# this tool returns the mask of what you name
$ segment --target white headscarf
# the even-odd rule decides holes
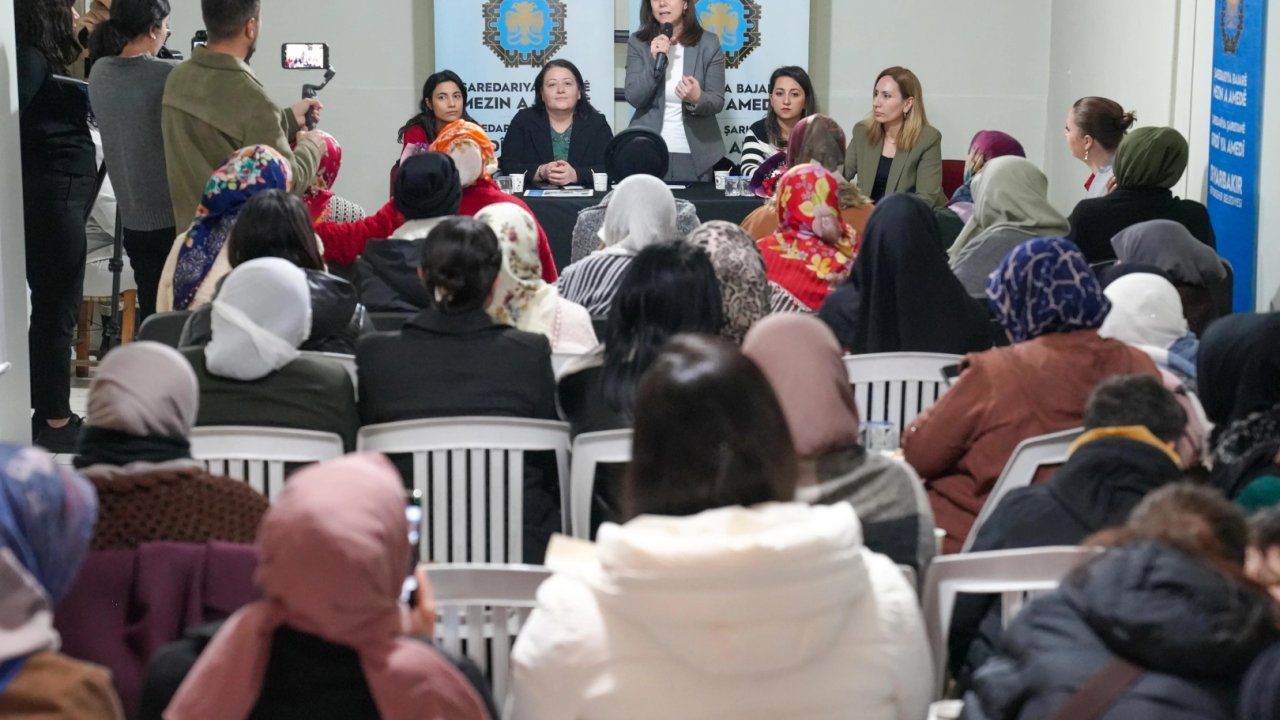
[[[606,246],[604,252],[611,254],[634,256],[646,247],[654,244],[678,239],[677,220],[677,210],[672,192],[662,180],[648,175],[633,175],[623,180],[612,192],[599,236]]]
[[[311,323],[311,302],[305,271],[282,258],[259,258],[239,265],[226,277],[212,306],[211,328],[212,338],[205,350],[207,370],[214,375],[245,381],[257,380],[282,367],[299,356],[298,348],[308,336]]]
[[[1175,287],[1163,277],[1146,273],[1132,273],[1118,278],[1103,290],[1112,307],[1099,330],[1099,335],[1132,344],[1167,349],[1188,333],[1188,324],[1184,317],[1181,299]]]
[[[511,325],[520,330],[548,335],[553,333],[559,295],[555,286],[542,280],[537,221],[526,211],[513,203],[490,204],[475,214],[475,218],[489,226],[497,237],[503,256],[502,265],[492,297],[486,311],[495,321]]]

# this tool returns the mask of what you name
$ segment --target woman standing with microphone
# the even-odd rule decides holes
[[[647,0],[641,5],[640,29],[629,37],[625,89],[626,99],[636,110],[630,127],[642,127],[661,134],[670,152],[670,164],[666,179],[681,182],[711,180],[713,166],[724,156],[723,138],[716,115],[724,108],[725,68],[719,37],[699,26],[694,8],[688,0]]]

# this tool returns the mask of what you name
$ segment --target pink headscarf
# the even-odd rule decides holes
[[[743,343],[743,352],[759,366],[775,392],[784,413],[798,455],[803,458],[814,458],[828,452],[857,445],[859,424],[857,409],[838,341],[826,324],[812,316],[795,313],[779,313],[764,318],[751,327]]]
[[[272,632],[282,624],[357,651],[369,689],[383,720],[484,719],[488,716],[481,700],[458,670],[429,645],[405,636],[398,595],[411,559],[404,508],[404,491],[394,467],[384,456],[364,453],[313,466],[294,474],[259,528],[260,563],[256,578],[265,598],[240,610],[221,628],[188,675],[164,715],[167,720],[209,719],[238,720],[247,717],[257,702],[271,651]]]

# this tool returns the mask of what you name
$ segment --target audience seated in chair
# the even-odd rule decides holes
[[[1078,693],[1096,693],[1119,673],[1133,678],[1099,717],[1132,720],[1179,718],[1233,718],[1242,678],[1255,657],[1278,639],[1273,599],[1244,576],[1247,533],[1243,515],[1214,489],[1176,483],[1150,494],[1134,511],[1125,526],[1086,540],[1086,544],[1106,546],[1105,553],[1067,577],[1056,591],[1026,606],[1004,633],[1001,651],[977,671],[961,717],[967,720],[1047,719]]]
[[[547,336],[553,353],[585,353],[599,344],[589,314],[585,308],[560,296],[557,286],[542,280],[538,250],[537,222],[527,210],[510,203],[496,203],[481,210],[475,215],[476,219],[487,224],[497,237],[502,255],[502,265],[485,311],[496,321],[521,330]]]
[[[572,434],[632,427],[635,386],[667,340],[678,333],[715,334],[722,325],[723,309],[715,272],[706,251],[685,243],[663,243],[646,248],[638,254],[622,280],[605,329],[603,346],[569,363],[561,373],[556,393],[562,417],[569,421]],[[620,518],[620,475],[617,468],[598,468],[594,485],[591,526],[593,531],[602,521]]]
[[[173,348],[146,341],[123,345],[109,352],[99,367],[88,394],[88,414],[74,466],[94,485],[99,501],[98,519],[91,546],[93,550],[130,549],[147,542],[163,541],[193,543],[213,541],[252,543],[268,501],[242,481],[209,474],[198,461],[192,459],[187,438],[196,420],[199,397],[198,381],[188,361]]]
[[[191,225],[175,239],[161,274],[155,311],[192,310],[211,301],[216,291],[218,282],[230,271],[226,243],[239,213],[254,194],[273,189],[290,191],[292,179],[289,162],[279,153],[266,145],[253,145],[236,151],[212,174]]]
[[[982,130],[975,134],[970,144],[968,154],[964,163],[963,181],[950,195],[948,207],[965,223],[969,220],[974,210],[974,194],[972,188],[974,182],[988,163],[1000,157],[1011,156],[1025,158],[1025,152],[1021,144],[1009,134],[993,130]]]
[[[946,530],[945,552],[959,551],[984,501],[1017,444],[1030,437],[1080,426],[1087,397],[1100,382],[1110,375],[1141,373],[1156,376],[1156,367],[1144,353],[1118,341],[1100,338],[1097,331],[1110,307],[1084,257],[1071,242],[1058,238],[1037,238],[1015,248],[988,280],[987,292],[990,306],[1014,345],[965,356],[959,376],[949,391],[902,430],[905,458],[926,481],[938,526]]]
[[[524,332],[494,321],[485,310],[501,269],[502,255],[492,229],[476,218],[451,217],[438,224],[420,244],[419,272],[431,303],[396,333],[378,333],[364,337],[357,351],[361,424],[370,425],[412,419],[466,416],[500,416],[557,420],[550,343],[545,335]],[[537,453],[526,458],[524,478],[524,549],[527,562],[540,563],[551,534],[560,530],[559,489],[554,464]]]
[[[1132,131],[1121,141],[1114,157],[1115,190],[1101,197],[1088,198],[1080,201],[1069,216],[1070,232],[1067,237],[1077,244],[1090,263],[1100,262],[1117,257],[1110,241],[1118,233],[1133,225],[1155,219],[1173,220],[1183,225],[1191,234],[1211,249],[1216,248],[1216,239],[1206,207],[1195,200],[1175,198],[1170,190],[1181,178],[1187,167],[1189,150],[1186,139],[1175,129],[1166,127],[1144,127]]]
[[[683,335],[671,341],[642,379],[637,392],[634,455],[626,476],[625,525],[602,525],[595,545],[558,536],[546,563],[555,574],[539,588],[537,604],[515,643],[508,717],[518,720],[549,718],[622,718],[641,714],[654,717],[792,717],[799,711],[825,717],[923,718],[932,688],[931,660],[915,593],[892,561],[863,547],[858,519],[850,504],[812,506],[793,502],[799,469],[784,414],[761,371],[727,340]]]
[[[279,257],[305,270],[312,305],[310,333],[299,349],[313,351],[353,354],[358,336],[374,330],[365,308],[358,302],[355,289],[349,282],[326,272],[304,202],[282,190],[270,190],[254,195],[245,205],[225,244],[229,270],[258,257]],[[211,305],[204,305],[193,311],[184,328],[179,348],[208,345],[211,334]]]
[[[1044,173],[1033,163],[1021,157],[1005,156],[991,161],[974,181],[974,209],[964,228],[949,250],[951,269],[971,295],[982,297],[987,277],[1013,248],[1032,238],[1046,236],[1061,236],[1069,230],[1068,222],[1050,203],[1047,197],[1048,181]]]
[[[315,177],[302,196],[313,223],[328,222],[342,223],[362,220],[366,215],[364,210],[353,202],[335,194],[332,190],[342,164],[342,149],[336,138],[323,130],[316,129],[312,131],[325,146],[325,150],[319,161]]]
[[[1271,506],[1280,501],[1280,426],[1280,313],[1230,315],[1215,322],[1203,336],[1198,357],[1198,381],[1201,399],[1209,418],[1216,426],[1212,435],[1213,477],[1215,485],[1246,507]]]
[[[864,449],[859,443],[859,419],[849,377],[833,334],[819,319],[793,313],[768,316],[751,329],[742,351],[760,367],[775,392],[786,419],[794,447],[801,464],[796,499],[817,504],[850,503],[859,518],[866,548],[886,555],[899,565],[910,565],[921,577],[936,551],[933,515],[920,480],[907,464]]]
[[[1273,505],[1257,512],[1249,518],[1249,546],[1246,553],[1245,573],[1257,583],[1267,589],[1274,599],[1280,602],[1280,507]]]
[[[435,615],[416,607],[406,628],[399,599],[402,583],[412,559],[402,489],[391,463],[381,456],[362,453],[300,470],[265,516],[258,542],[261,563],[256,577],[265,598],[242,608],[211,635],[206,629],[160,650],[149,669],[143,704],[173,719],[271,718],[320,720],[375,717],[392,718],[429,717],[483,720],[492,716],[487,688],[460,672],[451,660],[430,644]],[[424,573],[419,573],[421,597],[430,597]],[[142,720],[159,720],[159,714]]]
[[[662,180],[648,175],[633,175],[617,185],[613,191],[599,235],[601,249],[567,267],[557,284],[562,297],[585,307],[593,318],[604,318],[610,315],[610,304],[629,265],[638,253],[653,244],[684,240],[685,236],[678,231],[675,200],[672,192]]]
[[[1096,388],[1084,410],[1084,434],[1073,444],[1070,457],[1046,483],[1012,490],[982,525],[970,550],[974,552],[1060,545],[1076,545],[1093,533],[1123,525],[1133,509],[1151,492],[1180,479],[1182,459],[1173,450],[1186,425],[1186,415],[1170,393],[1155,378],[1145,375],[1111,377]],[[968,687],[969,676],[995,652],[1001,629],[1000,597],[989,595],[962,595],[957,599],[951,625],[948,654],[951,672],[962,688]]]
[[[1120,340],[1146,352],[1158,366],[1169,369],[1182,379],[1194,383],[1196,376],[1196,358],[1200,343],[1195,333],[1191,332],[1182,311],[1182,302],[1174,286],[1162,276],[1147,273],[1130,273],[1105,286],[1104,293],[1111,303],[1111,309],[1099,330],[1102,337]]]
[[[939,228],[932,209],[916,195],[900,193],[884,197],[871,217],[850,276],[827,297],[817,315],[832,328],[842,347],[851,353],[922,352],[961,354],[989,349],[993,344],[992,326],[985,303],[969,296],[951,271],[938,239]]]
[[[227,276],[213,305],[211,320],[212,338],[206,347],[182,350],[195,371],[201,392],[196,426],[238,425],[280,427],[338,433],[347,449],[352,449],[359,424],[354,388],[346,371],[340,364],[326,359],[301,357],[299,349],[311,326],[311,301],[304,271],[283,258],[265,257],[242,263]]]
[[[740,345],[751,326],[769,313],[771,292],[763,259],[752,238],[740,227],[729,222],[716,220],[704,223],[687,236],[687,242],[706,251],[713,267],[720,290],[722,305],[722,324],[719,330],[721,336]]]
[[[659,133],[644,128],[632,127],[619,132],[608,144],[605,157],[606,171],[613,186],[634,175],[647,175],[660,179],[666,176],[670,159],[666,144]],[[601,248],[600,231],[604,224],[607,208],[614,195],[612,190],[603,196],[597,205],[579,211],[572,233],[570,263],[576,263]],[[684,238],[700,224],[695,205],[687,200],[675,198],[677,235]]]
[[[59,652],[59,636],[52,626],[54,609],[71,585],[88,549],[98,507],[93,487],[81,477],[55,465],[51,456],[40,450],[0,444],[0,584],[4,589],[4,604],[0,616],[5,632],[0,657],[7,685],[0,697],[0,717],[43,717],[52,720],[124,720],[120,705],[106,669],[73,659]]]
[[[1173,283],[1181,298],[1182,311],[1192,332],[1200,336],[1221,313],[1214,300],[1213,289],[1228,280],[1228,273],[1223,261],[1212,248],[1197,240],[1182,224],[1169,220],[1153,220],[1129,226],[1110,239],[1118,261],[1104,276],[1119,274],[1134,266],[1148,266],[1156,268]]]

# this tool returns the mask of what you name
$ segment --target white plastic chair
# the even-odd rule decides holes
[[[1021,609],[1027,594],[1042,594],[1056,588],[1067,573],[1097,553],[1098,549],[1072,546],[1044,547],[936,556],[926,573],[923,604],[926,628],[933,655],[935,670],[935,697],[941,697],[944,687],[948,649],[947,643],[957,593],[1002,594],[1002,624],[1006,626]]]
[[[948,387],[942,373],[942,367],[961,362],[963,356],[935,353],[902,352],[855,355],[846,355],[843,359],[852,384],[860,417],[863,421],[886,421],[895,423],[899,438],[905,436],[910,420],[938,400]]]
[[[246,481],[252,487],[273,502],[284,486],[286,464],[301,464],[327,461],[343,456],[343,445],[341,437],[335,433],[297,429],[251,426],[206,426],[194,428],[189,436],[193,458],[204,463],[208,472]]]
[[[1010,491],[1030,485],[1040,466],[1060,464],[1066,462],[1071,444],[1084,432],[1083,427],[1066,430],[1028,438],[1017,445],[984,503],[962,547],[961,552],[969,552],[982,525],[995,510],[999,503]]]
[[[631,462],[633,430],[629,429],[584,433],[577,436],[573,441],[570,492],[570,512],[568,526],[573,537],[589,540],[591,522],[590,518],[596,470],[598,464],[625,463]]]
[[[503,708],[510,685],[510,654],[515,637],[534,607],[537,588],[551,573],[542,566],[520,565],[457,564],[428,566],[427,573],[436,605],[438,618],[434,636],[440,647],[459,656],[464,654],[475,662],[490,680],[496,707]]]
[[[568,504],[567,481],[569,474],[569,426],[564,422],[503,417],[457,417],[401,421],[367,426],[358,431],[357,448],[362,451],[412,455],[412,480],[415,494],[422,498],[426,525],[420,537],[419,558],[435,563],[520,561],[523,557],[524,452],[551,451],[555,452],[562,508]]]
[[[302,357],[306,357],[324,359],[333,361],[341,365],[347,371],[358,398],[358,377],[355,356],[350,354],[304,350],[300,353]]]

